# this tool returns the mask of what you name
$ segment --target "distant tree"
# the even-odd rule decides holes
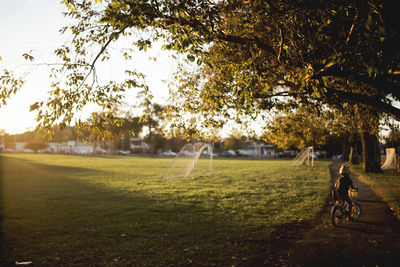
[[[222,148],[223,146],[223,150],[237,150],[243,148],[246,140],[246,137],[236,134],[230,134],[228,137],[224,138]]]
[[[154,134],[152,138],[152,145],[154,149],[154,153],[156,153],[160,151],[166,150],[168,147],[168,139],[162,134],[157,133],[159,134]]]
[[[299,106],[301,107],[293,112],[285,112],[284,114],[276,116],[272,121],[268,123],[266,129],[265,140],[274,144],[281,149],[301,149],[308,146],[320,147],[326,143],[331,132],[330,126],[333,124],[334,118],[330,112],[322,112],[310,106]]]
[[[105,142],[108,148],[112,153],[116,154],[118,149],[118,144],[121,137],[123,136],[124,130],[123,126],[125,121],[123,118],[117,116],[116,112],[112,113],[101,112],[99,113],[92,113],[91,117],[86,121],[81,123],[77,126],[78,130],[78,136],[83,137],[87,140],[93,142],[93,152],[95,152],[98,144],[101,141]]]
[[[123,130],[123,136],[121,144],[121,149],[126,150],[130,150],[130,138],[133,137],[138,137],[140,133],[141,133],[144,126],[145,125],[141,122],[141,118],[138,116],[133,116],[129,113],[126,113],[124,119],[123,117],[123,122],[122,126]]]
[[[138,136],[141,132],[144,126],[139,117],[132,116],[129,112],[123,112],[116,108],[111,112],[106,112],[92,113],[88,120],[80,123],[76,126],[78,139],[79,138],[90,141],[94,144],[93,150],[95,151],[99,142],[103,142],[107,145],[108,149],[116,154],[118,149],[129,150],[130,148],[130,136]]]
[[[16,147],[16,135],[14,135],[6,134],[5,137],[5,148],[8,149],[15,149]]]
[[[5,150],[5,142],[7,134],[5,130],[1,129],[0,130],[0,153],[4,148]]]
[[[39,151],[37,150],[46,149],[48,146],[48,144],[44,142],[40,141],[28,141],[30,142],[26,142],[23,147],[24,149],[28,149],[32,150],[36,153]]]
[[[64,142],[77,139],[77,135],[75,127],[71,126],[67,126],[62,128],[60,127],[55,127],[53,128],[54,134],[52,138],[52,141],[55,142]]]
[[[141,117],[140,121],[147,129],[147,134],[145,139],[150,145],[150,154],[154,154],[156,151],[156,147],[160,145],[156,143],[162,140],[160,138],[163,134],[163,127],[162,123],[164,119],[164,108],[162,105],[152,102],[150,98],[144,97],[141,106],[143,109],[143,114]],[[165,142],[166,140],[164,136]]]

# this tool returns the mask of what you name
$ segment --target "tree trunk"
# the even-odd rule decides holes
[[[350,146],[350,150],[349,161],[348,160],[349,164],[356,164],[353,162],[357,161],[354,159],[358,156],[356,154],[355,156],[354,147],[352,146]]]
[[[363,169],[364,173],[382,173],[380,165],[381,160],[380,157],[380,147],[377,135],[379,128],[379,114],[361,105],[355,105],[355,111],[358,118],[359,124],[359,130],[362,148],[363,162]]]
[[[381,173],[382,171],[380,165],[380,152],[379,143],[377,138],[375,134],[368,133],[370,132],[364,128],[362,128],[360,133],[362,145],[363,155],[363,169],[364,173]]]
[[[346,133],[343,138],[342,151],[342,160],[344,161],[348,161],[349,159],[349,135],[350,134]]]
[[[353,134],[351,140],[352,140],[350,143],[350,149],[349,164],[359,164],[358,151],[358,143],[359,139],[357,134]]]
[[[97,146],[97,142],[95,141],[93,141],[93,154],[96,154]]]
[[[114,140],[113,149],[114,155],[118,155],[118,151],[117,153],[118,149],[118,141],[117,136],[114,136]]]
[[[149,137],[150,153],[152,157],[154,154],[153,142],[152,129],[152,124],[150,120],[149,125]]]

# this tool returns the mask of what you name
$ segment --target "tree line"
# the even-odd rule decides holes
[[[152,154],[169,149],[175,152],[179,151],[187,141],[185,139],[177,137],[169,137],[164,130],[163,113],[163,106],[156,103],[147,106],[151,113],[147,114],[147,110],[136,116],[131,114],[131,112],[124,112],[115,108],[112,113],[107,113],[103,112],[97,113],[93,113],[86,121],[79,121],[75,126],[55,126],[51,128],[40,128],[20,134],[13,135],[7,134],[3,129],[2,136],[6,148],[14,149],[16,142],[22,142],[26,143],[24,148],[36,151],[46,148],[48,142],[61,143],[71,141],[91,142],[94,146],[94,151],[97,146],[101,146],[110,152],[117,153],[118,150],[131,151],[130,138],[139,138],[146,142],[150,145],[150,149],[146,153]]]
[[[207,140],[190,140],[181,135],[176,136],[170,135],[174,132],[165,128],[169,120],[161,113],[165,112],[162,105],[152,104],[153,111],[151,116],[132,116],[130,112],[123,113],[115,111],[111,114],[119,114],[119,116],[101,113],[92,114],[91,118],[77,126],[53,127],[50,134],[49,129],[43,128],[15,135],[11,135],[2,130],[0,136],[3,141],[5,149],[14,149],[16,142],[26,143],[24,148],[36,151],[47,148],[47,143],[51,142],[58,143],[64,143],[72,140],[90,142],[95,148],[100,147],[111,153],[117,154],[119,150],[130,151],[130,139],[139,137],[151,146],[149,151],[135,151],[139,153],[157,154],[162,151],[170,150],[177,153],[187,142],[200,141],[207,142]],[[261,136],[249,136],[240,131],[236,130],[224,138],[220,137],[214,142],[214,152],[219,153],[228,150],[236,151],[248,147],[249,142],[273,144],[276,152],[287,150],[300,151],[303,147],[312,146],[318,151],[325,151],[327,158],[336,155],[341,155],[341,159],[357,165],[360,161],[359,156],[362,152],[362,143],[356,127],[350,132],[348,127],[343,127],[343,118],[335,116],[330,110],[326,110],[322,114],[316,115],[317,110],[313,110],[313,106],[299,108],[293,113],[289,112],[278,115],[272,120],[267,123]],[[394,124],[387,135],[382,137],[383,143],[380,152],[386,147],[394,147],[400,150],[400,132]],[[99,124],[92,121],[101,119],[105,121]],[[105,128],[98,129],[100,125]]]

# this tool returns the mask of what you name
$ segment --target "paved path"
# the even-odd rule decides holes
[[[279,260],[273,260],[278,265],[329,266],[400,266],[400,223],[392,214],[387,203],[383,202],[381,198],[374,193],[369,186],[359,181],[355,175],[351,176],[355,186],[359,188],[359,194],[357,200],[362,207],[362,213],[359,222],[348,222],[344,219],[340,227],[335,227],[331,224],[330,209],[328,205],[321,214],[320,219],[315,225],[301,226],[296,230],[291,232],[285,239],[280,242],[275,242],[279,251]],[[336,182],[339,165],[333,163],[330,167],[332,183]]]

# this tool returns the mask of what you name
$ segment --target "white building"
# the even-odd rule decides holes
[[[96,145],[92,142],[90,142],[72,141],[62,142],[58,147],[57,146],[58,150],[56,153],[73,154],[81,154],[79,155],[86,154],[94,154],[101,153],[101,154],[105,153],[105,150],[101,149],[98,145],[94,146]]]
[[[275,151],[275,146],[272,144],[261,144],[261,151],[262,157],[273,157],[277,156],[276,149]]]
[[[150,151],[151,150],[151,146],[145,142],[144,141],[144,140],[137,138],[130,138],[130,148],[133,153],[145,153]]]

